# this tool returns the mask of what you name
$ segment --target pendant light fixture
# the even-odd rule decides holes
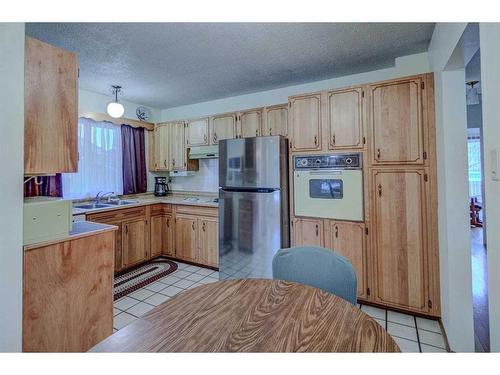
[[[118,101],[118,94],[121,90],[122,86],[112,85],[113,93],[115,96],[115,101],[109,102],[107,106],[107,112],[111,117],[115,118],[119,118],[123,116],[124,112],[124,106],[120,103]]]
[[[480,81],[470,81],[466,83],[469,87],[467,91],[466,98],[466,104],[469,105],[474,105],[479,104],[479,97],[478,92],[476,87],[473,87]]]

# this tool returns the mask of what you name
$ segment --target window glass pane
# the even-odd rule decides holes
[[[122,158],[121,132],[120,127],[108,122],[97,122],[90,119],[80,118],[78,125],[78,147],[79,153],[78,172],[63,174],[63,198],[77,199],[94,197],[99,191],[108,192],[113,192],[117,194],[123,194]]]

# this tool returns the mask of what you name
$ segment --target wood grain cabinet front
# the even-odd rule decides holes
[[[324,232],[323,219],[305,218],[294,218],[292,221],[292,228],[293,232],[292,236],[293,242],[293,246],[313,246],[324,247]]]
[[[218,257],[219,253],[218,238],[218,218],[202,218],[198,220],[198,245],[199,263],[210,266],[214,267],[218,267]]]
[[[237,130],[237,137],[242,138],[258,137],[262,135],[262,108],[244,111],[238,113]]]
[[[371,139],[371,153],[372,163],[380,165],[387,164],[424,164],[425,156],[424,151],[424,127],[423,94],[425,90],[424,77],[419,76],[412,78],[385,82],[368,86]]]
[[[176,215],[175,220],[175,253],[177,258],[193,262],[197,262],[198,258],[198,244],[197,239],[198,235],[197,228],[197,218],[193,216],[183,215]]]
[[[328,128],[329,138],[328,146],[331,150],[354,149],[363,149],[365,141],[363,130],[363,89],[359,87],[352,88],[332,91],[327,94],[328,106],[328,120],[329,130]]]
[[[273,136],[280,135],[288,138],[288,104],[281,104],[264,108],[264,112],[262,130],[262,135],[267,136]]]
[[[301,96],[289,97],[289,107],[290,131],[292,140],[291,147],[292,152],[311,151],[321,150],[322,146],[322,122],[321,99],[321,93]]]
[[[209,129],[210,129],[210,144],[214,145],[218,144],[219,140],[236,138],[236,119],[237,115],[234,113],[230,113],[228,114],[223,114],[211,117]]]
[[[149,235],[148,220],[140,217],[139,219],[135,219],[124,221],[122,225],[122,262],[124,267],[129,267],[142,262],[149,258]]]
[[[150,244],[151,258],[157,257],[163,255],[170,256],[174,256],[173,241],[173,223],[172,216],[168,214],[161,214],[159,215],[152,215],[150,221]]]
[[[209,144],[209,118],[201,118],[203,119],[190,120],[186,122],[186,144],[188,147],[195,146],[201,146]]]
[[[78,160],[77,128],[78,104],[78,64],[76,54],[26,36],[25,45],[25,88],[24,160],[24,174],[45,174],[77,172]]]

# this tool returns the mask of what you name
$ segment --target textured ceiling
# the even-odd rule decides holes
[[[150,23],[28,23],[25,28],[28,35],[78,53],[80,66],[80,88],[110,95],[110,85],[117,84],[124,86],[123,99],[157,108],[167,108],[329,78],[392,66],[395,57],[426,51],[434,28],[434,23]]]

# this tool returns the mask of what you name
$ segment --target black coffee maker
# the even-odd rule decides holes
[[[166,196],[169,190],[168,185],[167,177],[155,177],[155,186],[154,195],[157,196]]]

